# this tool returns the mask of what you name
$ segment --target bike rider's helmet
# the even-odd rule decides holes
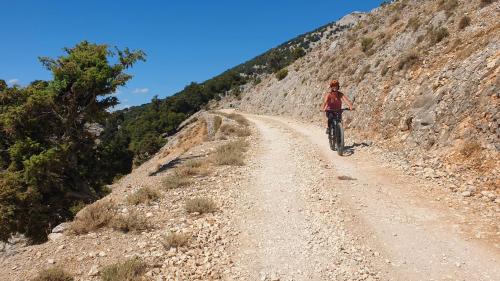
[[[330,88],[331,88],[335,87],[340,88],[340,85],[338,80],[332,80],[330,83]]]

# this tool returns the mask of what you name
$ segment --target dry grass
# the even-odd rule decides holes
[[[337,179],[342,180],[356,180],[356,178],[353,178],[349,176],[343,175],[337,177],[339,178]]]
[[[235,113],[231,113],[226,116],[231,119],[232,119],[237,122],[241,125],[245,126],[249,126],[250,125],[249,121],[245,117],[240,114]]]
[[[141,276],[143,276],[147,269],[147,264],[139,258],[132,258],[123,262],[110,265],[101,270],[101,277],[103,281],[136,281],[141,280]]]
[[[420,25],[420,22],[418,18],[416,17],[411,17],[408,21],[407,26],[406,24],[406,29],[409,29],[413,31],[411,32],[415,32],[419,29]]]
[[[205,176],[209,174],[210,173],[209,168],[208,162],[207,161],[197,160],[192,160],[181,166],[176,169],[176,173],[180,176],[184,177],[195,176],[202,175],[200,176]]]
[[[250,124],[248,120],[243,116],[241,114],[233,113],[228,114],[228,113],[219,112],[217,113],[224,116],[227,118],[231,119],[235,121],[239,124],[245,126],[249,126]]]
[[[474,154],[475,154],[480,151],[482,149],[480,144],[475,141],[469,141],[464,143],[460,150],[460,154],[467,158]]]
[[[392,25],[401,19],[400,18],[398,15],[393,15],[389,20],[390,25]]]
[[[171,175],[162,180],[163,187],[167,189],[167,190],[179,188],[184,187],[190,184],[191,180],[188,178],[180,174],[180,173],[176,171]]]
[[[43,270],[33,279],[30,281],[73,281],[74,277],[69,274],[62,269],[57,267],[53,268],[51,268]]]
[[[148,229],[149,227],[148,223],[145,217],[135,211],[132,211],[127,214],[121,214],[114,217],[110,223],[112,228],[126,233],[129,232],[137,232]]]
[[[470,25],[471,21],[470,17],[466,16],[463,16],[460,20],[458,24],[458,28],[461,29],[463,29]]]
[[[419,62],[419,55],[415,52],[410,52],[406,54],[399,60],[398,67],[399,70],[408,69]]]
[[[242,140],[238,140],[219,146],[213,155],[213,159],[216,165],[225,165],[240,166],[244,165],[244,153],[247,149],[248,145],[248,142]]]
[[[162,241],[161,242],[165,249],[176,248],[181,247],[187,245],[189,239],[187,235],[183,233],[171,233],[167,235],[166,235]]]
[[[448,30],[444,27],[440,27],[438,28],[429,28],[426,35],[429,40],[429,43],[431,46],[436,44],[440,42],[445,38],[449,36],[449,34]]]
[[[136,205],[143,203],[149,203],[155,201],[160,198],[161,195],[159,191],[150,187],[143,187],[127,197],[127,200],[129,204]]]
[[[498,0],[481,0],[479,1],[480,3],[480,7],[482,8]]]
[[[115,205],[111,201],[107,200],[101,200],[87,206],[79,212],[75,218],[71,226],[71,230],[76,234],[84,234],[98,229],[104,227],[108,225],[112,219],[115,213]]]
[[[251,133],[250,129],[247,127],[239,127],[229,124],[225,124],[220,127],[220,132],[226,136],[232,136],[245,137],[250,135]]]
[[[207,213],[211,213],[216,211],[216,206],[214,202],[210,198],[206,198],[199,197],[191,199],[190,199],[186,201],[185,207],[187,212],[190,213],[196,213],[194,212],[201,214]]]
[[[440,10],[444,10],[448,12],[450,12],[456,8],[457,6],[458,8],[458,1],[456,0],[441,0],[439,4],[439,8]]]

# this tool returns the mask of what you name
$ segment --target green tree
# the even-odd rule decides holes
[[[294,59],[295,60],[302,57],[306,54],[305,50],[301,47],[295,47],[297,48],[293,48],[292,55]]]
[[[24,233],[35,241],[43,241],[52,226],[71,217],[70,208],[80,202],[91,202],[104,194],[103,184],[107,182],[110,176],[99,170],[104,166],[98,162],[110,153],[104,148],[98,145],[99,122],[105,120],[108,115],[107,109],[119,103],[117,98],[111,95],[119,87],[124,85],[132,77],[124,71],[139,60],[145,60],[145,55],[142,51],[118,50],[111,51],[106,45],[98,45],[83,41],[74,47],[65,49],[65,55],[55,58],[40,58],[43,65],[52,72],[53,77],[52,81],[35,81],[25,88],[13,87],[3,87],[0,94],[0,125],[2,141],[0,143],[2,149],[0,179],[0,238],[5,241],[14,232]],[[115,55],[117,62],[113,64],[108,59]]]

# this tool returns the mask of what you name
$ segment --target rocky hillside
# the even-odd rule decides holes
[[[232,203],[234,187],[246,170],[244,154],[248,144],[253,142],[249,125],[242,116],[233,114],[199,112],[187,120],[178,134],[171,137],[166,145],[151,159],[109,187],[113,191],[108,196],[85,207],[77,215],[75,220],[61,224],[53,229],[48,242],[37,245],[27,245],[22,237],[12,238],[8,244],[0,244],[0,281],[52,280],[218,280],[223,272],[227,271],[230,260],[228,251],[229,239],[236,234],[226,211]]]
[[[468,196],[476,194],[485,198],[494,198],[500,184],[500,170],[499,151],[500,147],[499,114],[500,25],[498,21],[500,10],[500,2],[480,0],[469,1],[441,0],[415,1],[393,1],[368,13],[351,15],[341,21],[355,21],[353,27],[340,31],[333,36],[324,36],[308,54],[291,64],[282,76],[272,75],[263,75],[259,84],[245,86],[240,99],[230,100],[231,104],[249,112],[282,115],[323,123],[323,116],[319,111],[321,101],[331,79],[338,79],[341,84],[341,90],[355,102],[356,112],[345,114],[345,124],[348,129],[347,135],[354,136],[357,141],[372,141],[386,151],[393,152],[405,166],[429,178],[450,181],[449,187]]]

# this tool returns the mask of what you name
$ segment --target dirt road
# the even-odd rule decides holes
[[[247,115],[247,118],[253,122],[259,134],[256,157],[252,162],[250,181],[242,187],[238,211],[240,232],[239,245],[234,258],[237,275],[246,280],[500,280],[500,240],[497,223],[480,228],[481,219],[475,215],[467,212],[467,207],[454,207],[443,202],[450,192],[421,186],[416,179],[387,168],[373,156],[355,147],[351,156],[340,157],[329,149],[324,130],[315,126],[277,117]],[[348,176],[343,181],[338,176]],[[477,235],[478,229],[482,230],[481,235]]]

